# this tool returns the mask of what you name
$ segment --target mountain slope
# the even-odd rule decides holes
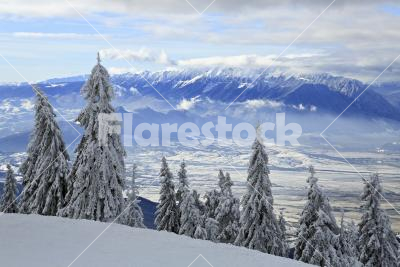
[[[83,266],[145,266],[182,267],[219,266],[240,267],[244,266],[255,267],[268,265],[272,267],[291,266],[312,266],[295,261],[225,244],[216,244],[208,241],[198,240],[165,232],[158,232],[153,230],[133,228],[116,224],[112,224],[73,264],[74,267]],[[0,217],[0,235],[2,239],[0,243],[0,257],[3,266],[11,267],[18,266],[44,267],[49,266],[68,266],[109,224],[84,220],[73,220],[64,218],[32,215],[6,214]]]

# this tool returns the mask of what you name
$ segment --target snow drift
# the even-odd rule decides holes
[[[223,244],[216,244],[208,241],[198,240],[165,232],[158,232],[153,230],[133,228],[121,225],[114,224],[77,259],[78,255],[107,227],[107,223],[84,220],[75,220],[57,217],[50,217],[34,215],[4,214],[0,218],[0,251],[1,265],[9,267],[18,266],[46,267],[63,266],[153,266],[174,267],[219,266],[240,267],[245,266],[249,267],[262,266],[312,266],[284,258],[269,255],[239,247]],[[70,265],[75,260],[74,264]]]

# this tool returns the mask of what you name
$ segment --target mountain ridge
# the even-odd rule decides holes
[[[371,89],[366,91],[367,85],[358,80],[324,73],[304,74],[272,73],[264,73],[260,70],[248,70],[233,68],[227,68],[202,70],[197,69],[181,70],[145,71],[138,73],[128,73],[111,75],[111,80],[115,88],[116,99],[126,99],[140,95],[162,99],[159,93],[173,104],[177,104],[183,99],[190,99],[198,97],[222,102],[228,104],[234,101],[238,103],[250,100],[271,100],[281,102],[289,106],[305,106],[308,111],[312,106],[319,110],[335,114],[339,114],[361,94],[363,94],[346,113],[371,117],[381,117],[400,121],[400,103],[390,100],[390,94],[380,94],[378,90]],[[88,75],[81,75],[68,77],[51,79],[37,83],[48,96],[72,96],[77,97]],[[25,97],[26,98],[32,97],[33,93],[29,84],[16,84],[0,85],[1,100]],[[376,88],[383,86],[379,84]]]

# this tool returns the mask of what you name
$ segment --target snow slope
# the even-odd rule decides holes
[[[5,214],[0,217],[0,252],[1,266],[11,267],[16,266],[44,267],[73,266],[139,266],[188,267],[213,266],[246,267],[265,266],[311,266],[299,262],[225,244],[215,244],[209,241],[197,240],[165,232],[159,232],[152,230],[132,228],[116,224],[112,225],[88,250],[71,265],[74,260],[109,224],[83,220],[73,220],[64,218],[33,215]]]

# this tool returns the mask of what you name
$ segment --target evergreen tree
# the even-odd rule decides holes
[[[159,203],[157,206],[155,223],[158,231],[164,230],[170,232],[179,233],[179,214],[176,203],[175,191],[175,187],[173,181],[173,176],[169,169],[165,156],[162,159],[162,164],[160,172],[161,185],[160,194],[160,198]]]
[[[48,100],[44,95],[42,91],[35,87],[36,94],[35,113],[35,124],[28,148],[28,156],[21,166],[20,171],[23,177],[23,184],[24,188],[20,203],[20,213],[32,213],[46,215],[55,215],[62,208],[65,203],[65,197],[67,189],[68,162],[69,158],[62,136],[62,134],[55,118],[56,116]]]
[[[235,241],[236,245],[242,246],[275,255],[281,256],[286,255],[284,241],[280,239],[282,235],[279,224],[273,211],[273,198],[271,190],[271,183],[269,177],[268,160],[268,156],[263,146],[257,137],[254,142],[252,147],[253,151],[250,158],[247,181],[248,182],[247,191],[242,200],[242,211],[240,219],[240,228],[239,233]]]
[[[199,198],[198,194],[194,189],[192,192],[186,191],[184,195],[184,198],[181,204],[180,211],[181,216],[180,219],[180,225],[179,234],[183,234],[190,237],[194,237],[197,229],[199,227],[203,228],[203,218],[200,210],[197,203]]]
[[[279,222],[280,228],[283,236],[286,238],[286,221],[283,215],[283,213],[284,212],[280,211]]]
[[[207,232],[205,228],[201,226],[203,225],[202,224],[198,224],[196,228],[196,230],[193,237],[196,239],[206,240],[208,239],[207,234]]]
[[[107,70],[101,65],[99,55],[98,62],[94,67],[89,78],[81,90],[87,102],[86,106],[79,115],[77,120],[85,130],[84,134],[76,150],[77,155],[71,171],[69,175],[69,190],[66,198],[67,202],[66,206],[60,213],[60,215],[72,218],[88,219],[100,221],[109,221],[117,217],[124,209],[125,204],[122,191],[124,186],[125,175],[124,162],[125,151],[122,145],[119,134],[115,133],[104,132],[102,128],[107,126],[100,120],[104,115],[112,116],[114,109],[111,104],[114,93]]]
[[[332,212],[328,199],[317,184],[318,179],[315,176],[314,168],[311,166],[309,170],[311,176],[307,179],[310,186],[308,193],[308,199],[302,212],[299,222],[298,238],[295,249],[295,259],[308,263],[321,266],[341,266],[337,251],[339,248],[339,237],[338,239],[339,230]]]
[[[230,178],[229,172],[225,174],[229,177],[226,177],[221,169],[219,170],[218,179],[218,185],[220,189],[221,194],[231,194],[231,187],[233,184]],[[228,191],[230,192],[225,192]]]
[[[15,178],[15,176],[10,164],[7,164],[7,170],[6,177],[3,189],[3,194],[0,203],[0,211],[6,213],[17,213],[18,209],[16,201],[17,189],[17,182]]]
[[[176,195],[176,199],[178,203],[178,207],[180,204],[183,200],[183,196],[188,190],[189,192],[189,183],[187,177],[186,165],[185,161],[182,161],[180,167],[180,169],[178,173],[178,186]]]
[[[391,229],[391,225],[388,217],[381,207],[381,200],[382,188],[380,182],[379,174],[373,174],[368,181],[364,181],[364,191],[361,197],[362,201],[364,202],[362,206],[363,214],[359,227],[359,240],[360,254],[359,261],[368,267],[376,266],[383,267],[392,267],[398,265],[398,254],[399,244],[394,233]]]
[[[128,210],[124,212],[126,212],[125,224],[129,226],[140,228],[145,228],[145,226],[143,222],[143,213],[141,207],[139,206],[140,200],[137,198],[138,190],[135,182],[137,174],[136,173],[137,165],[133,164],[131,187],[130,185],[130,191],[128,195]]]
[[[221,192],[216,211],[216,219],[219,225],[218,240],[224,243],[233,243],[237,236],[239,229],[239,225],[240,213],[239,208],[240,204],[239,199],[235,198],[232,193],[231,187],[233,184],[230,177],[229,172],[224,175],[220,170],[219,179],[219,185],[221,189]]]
[[[341,266],[348,267],[361,266],[360,262],[358,262],[358,257],[359,257],[357,249],[358,237],[357,231],[354,224],[345,225],[344,220],[344,212],[342,211],[340,230],[339,239],[339,249],[338,254],[341,260]]]
[[[287,242],[286,229],[286,221],[283,215],[283,214],[282,210],[280,213],[279,220],[278,220],[281,231],[282,237],[281,235],[281,239],[284,243],[284,247],[285,245],[284,251],[286,251],[286,254],[282,255],[286,257],[288,256],[287,254],[289,251],[289,247]]]
[[[204,196],[205,200],[205,217],[215,219],[216,217],[216,211],[219,204],[219,200],[221,195],[220,192],[214,189],[214,190],[206,192]]]
[[[218,236],[220,231],[218,221],[212,218],[206,218],[205,221],[205,227],[207,235],[207,239],[213,242],[219,242]]]

